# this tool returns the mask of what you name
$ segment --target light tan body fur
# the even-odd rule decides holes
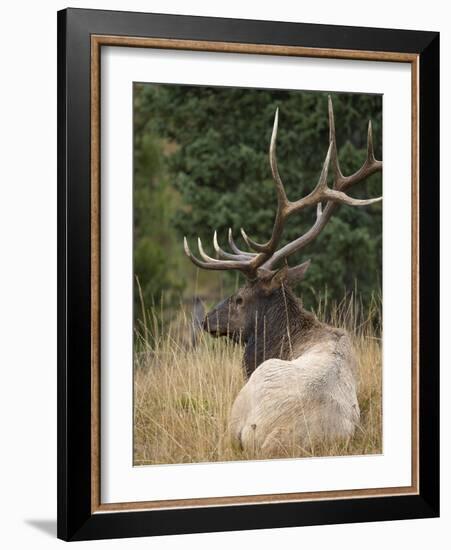
[[[333,329],[326,332],[319,341],[309,343],[300,356],[293,360],[270,359],[264,362],[254,371],[245,385],[238,394],[231,411],[230,429],[234,443],[246,451],[259,449],[265,453],[269,453],[296,445],[309,449],[315,441],[345,440],[352,437],[360,416],[356,392],[356,379],[357,363],[353,349],[348,336],[344,331]]]

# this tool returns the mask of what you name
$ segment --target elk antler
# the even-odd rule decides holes
[[[316,238],[326,225],[338,204],[344,204],[352,206],[364,206],[380,201],[382,197],[361,200],[350,197],[344,191],[375,173],[382,170],[382,162],[375,159],[373,145],[371,120],[368,126],[367,151],[366,159],[360,169],[350,176],[343,176],[339,165],[332,100],[329,95],[328,100],[329,132],[329,146],[319,179],[314,189],[308,195],[293,202],[288,199],[278,170],[276,154],[276,143],[278,124],[278,109],[276,110],[269,152],[269,157],[272,175],[276,185],[277,201],[277,209],[271,237],[265,244],[259,244],[253,240],[241,229],[242,236],[247,245],[253,252],[246,252],[239,249],[234,242],[231,229],[229,229],[229,243],[233,253],[228,253],[219,247],[216,230],[213,239],[214,248],[220,259],[212,258],[205,253],[200,238],[198,244],[201,261],[191,253],[185,236],[184,243],[185,252],[194,264],[205,269],[222,270],[239,270],[249,278],[256,279],[259,269],[266,272],[294,253],[300,250]],[[309,231],[277,250],[286,221],[290,216],[316,204],[317,208],[316,221]],[[328,187],[327,182],[329,170],[331,163],[333,172],[333,188]],[[321,208],[324,201],[325,209]]]

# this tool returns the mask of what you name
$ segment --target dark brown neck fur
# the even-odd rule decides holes
[[[290,360],[295,358],[294,351],[303,343],[307,343],[315,331],[322,326],[314,314],[303,309],[301,302],[288,287],[282,287],[272,293],[270,299],[265,302],[265,307],[257,312],[253,327],[245,336],[245,349],[243,363],[244,368],[248,377],[263,362],[268,359],[275,358]]]

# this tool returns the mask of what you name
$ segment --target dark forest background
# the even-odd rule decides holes
[[[269,166],[268,151],[275,110],[279,106],[279,126],[277,148],[279,169],[289,197],[293,200],[307,194],[316,184],[328,147],[327,94],[314,92],[142,84],[134,86],[134,234],[135,318],[142,316],[142,302],[147,307],[163,303],[166,311],[175,311],[181,301],[189,301],[195,295],[212,302],[231,291],[242,282],[236,273],[197,270],[183,254],[183,235],[188,237],[192,250],[196,251],[196,237],[201,236],[207,252],[213,255],[212,236],[216,228],[220,243],[227,249],[227,230],[230,226],[241,247],[246,248],[238,233],[242,226],[250,236],[261,243],[269,238],[276,209],[276,193]],[[381,284],[382,244],[382,203],[364,207],[340,207],[317,240],[304,250],[302,257],[290,257],[290,266],[311,257],[312,263],[300,292],[306,307],[313,309],[326,294],[328,301],[339,301],[348,293],[357,290],[364,305],[369,304],[373,294],[379,292]],[[372,120],[376,157],[382,159],[382,96],[341,93],[332,94],[340,162],[344,174],[353,173],[365,160],[368,119]],[[313,223],[315,214],[313,210],[290,220],[284,234],[283,244],[305,232]],[[366,198],[379,196],[382,191],[380,173],[351,189],[351,196]]]

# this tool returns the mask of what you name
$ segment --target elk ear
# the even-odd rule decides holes
[[[297,266],[288,269],[287,279],[288,285],[294,285],[300,282],[304,278],[305,274],[310,266],[311,261],[310,259]]]
[[[266,282],[266,286],[268,290],[273,290],[287,283],[289,269],[287,265],[285,265],[280,269],[278,270],[269,277]]]

